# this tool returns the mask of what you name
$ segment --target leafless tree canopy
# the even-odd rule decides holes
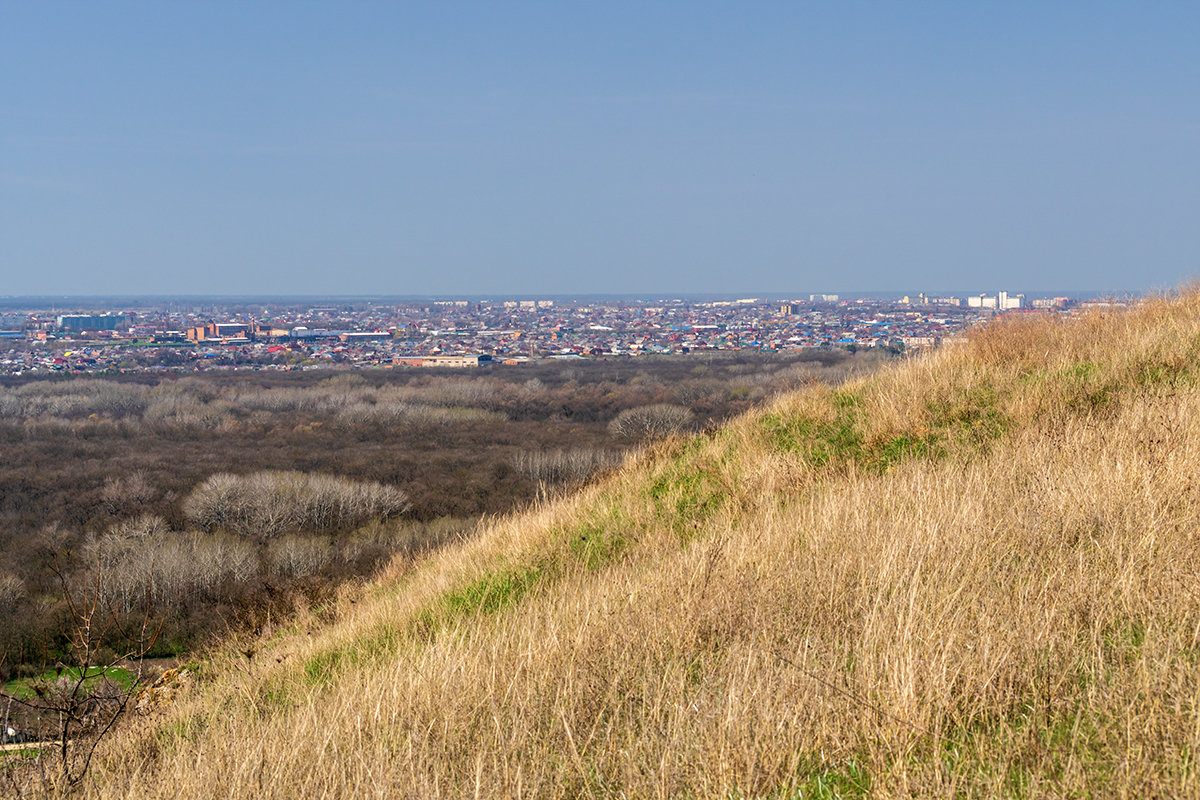
[[[295,578],[304,577],[318,573],[330,562],[333,556],[331,541],[326,537],[317,537],[297,535],[284,535],[272,541],[267,548],[266,558],[270,571],[274,574]]]
[[[109,476],[100,491],[100,498],[107,512],[114,515],[135,510],[154,499],[156,492],[144,472],[138,470],[122,476]]]
[[[682,432],[693,426],[695,417],[690,409],[677,405],[663,403],[643,406],[626,410],[617,415],[609,424],[609,432],[616,438],[633,441],[656,438]]]
[[[83,553],[101,606],[128,613],[148,602],[159,605],[180,606],[200,593],[227,580],[243,582],[256,572],[258,562],[253,544],[226,533],[171,532],[162,518],[148,515],[114,526],[101,536],[88,538]]]
[[[612,467],[620,463],[623,457],[623,452],[591,448],[578,447],[565,450],[560,449],[551,451],[521,451],[514,458],[514,466],[533,480],[543,483],[553,484],[562,483],[575,483],[587,478],[597,471]]]
[[[409,507],[407,495],[399,489],[374,482],[358,482],[326,475],[316,475],[292,471],[262,471],[243,476],[226,473],[215,474],[199,485],[184,502],[183,511],[190,522],[205,531],[224,530],[246,536],[273,537],[285,531],[350,529],[373,519],[383,519],[402,512]]]
[[[14,607],[24,596],[25,592],[23,582],[15,576],[7,574],[0,575],[0,608],[7,609]]]

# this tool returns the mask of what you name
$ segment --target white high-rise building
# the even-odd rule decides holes
[[[1022,306],[1023,295],[1019,294],[1011,297],[1005,290],[998,293],[997,302],[997,310],[1009,310],[1020,309]]]

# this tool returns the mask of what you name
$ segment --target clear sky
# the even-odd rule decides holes
[[[154,293],[407,294],[1016,290],[1170,288],[1200,272],[1200,4],[1180,2],[592,2],[116,2],[14,2],[0,4],[0,295]]]

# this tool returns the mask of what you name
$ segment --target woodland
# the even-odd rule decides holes
[[[667,434],[712,427],[779,393],[816,383],[835,383],[876,366],[886,356],[819,350],[789,354],[719,353],[686,357],[572,361],[466,371],[406,370],[273,372],[231,371],[189,376],[141,374],[2,380],[0,388],[0,680],[22,679],[70,662],[83,608],[106,625],[102,659],[126,652],[161,658],[183,656],[215,636],[259,631],[297,609],[319,607],[345,581],[366,580],[382,566],[471,536],[481,521],[529,506],[617,466],[627,453]]]

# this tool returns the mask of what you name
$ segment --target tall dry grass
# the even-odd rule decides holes
[[[86,791],[89,797],[241,797],[1200,797],[1194,758],[1200,743],[1200,299],[1190,292],[1124,313],[1004,322],[969,341],[845,386],[794,394],[715,433],[656,446],[596,486],[520,515],[497,521],[480,536],[413,565],[399,565],[380,583],[345,595],[332,625],[303,616],[269,640],[220,648],[202,666],[200,687],[162,715],[131,724],[103,750]]]

